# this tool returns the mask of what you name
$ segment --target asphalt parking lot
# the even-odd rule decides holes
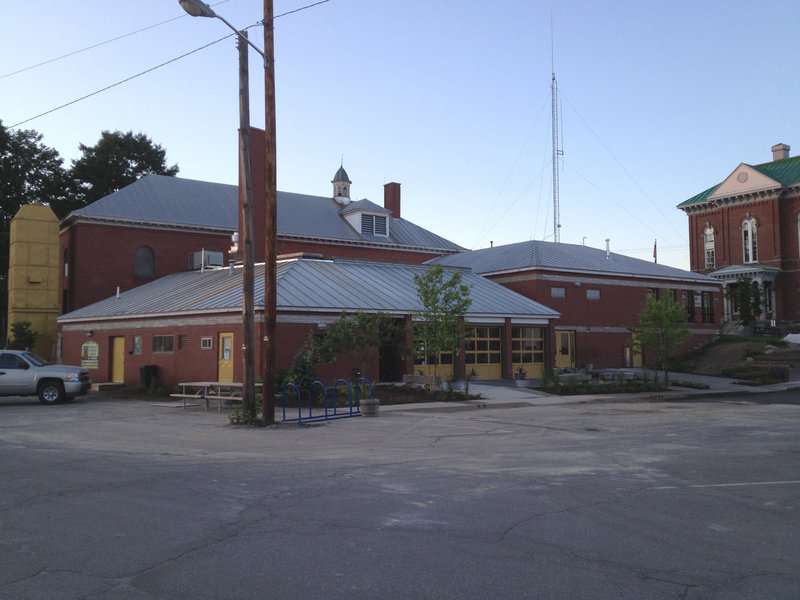
[[[227,414],[148,401],[81,399],[61,406],[41,406],[34,400],[0,399],[0,599],[14,599],[388,598],[797,598],[800,587],[800,406],[791,395],[789,403],[755,403],[745,398],[596,404],[499,402],[474,405],[392,407],[375,418],[351,418],[311,427],[281,425],[267,430],[228,426]]]

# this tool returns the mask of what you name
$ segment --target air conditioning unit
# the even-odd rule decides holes
[[[198,270],[209,267],[219,267],[223,266],[223,253],[218,251],[201,251],[197,252],[193,252],[189,254],[189,270]]]

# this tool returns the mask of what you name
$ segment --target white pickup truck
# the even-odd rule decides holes
[[[91,386],[88,369],[80,367],[52,364],[29,351],[0,350],[0,396],[29,396],[38,395],[41,402],[45,404],[53,404],[70,400],[79,395],[85,394]]]

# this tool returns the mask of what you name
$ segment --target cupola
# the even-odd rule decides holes
[[[347,204],[350,200],[350,188],[351,182],[342,164],[337,171],[332,181],[333,187],[333,198],[338,202],[342,204]]]

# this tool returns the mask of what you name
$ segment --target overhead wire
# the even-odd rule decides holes
[[[9,130],[29,122],[62,109],[142,76],[220,42],[235,35],[235,33],[231,33],[196,49],[169,60],[100,89],[29,118],[25,119],[7,127]],[[53,62],[60,59],[121,39],[188,15],[182,15],[162,22],[94,45],[48,61],[8,74],[7,76]],[[311,4],[274,16],[272,20],[292,14],[326,3],[331,0],[320,0]],[[263,20],[242,29],[242,31],[258,26],[263,26],[264,21]],[[217,4],[229,1],[225,0]]]
[[[0,79],[2,79],[21,73],[64,59],[99,47],[149,30],[171,22],[175,20],[191,16],[187,14],[182,14],[177,16],[134,31],[117,36],[112,38],[44,61],[4,74],[0,75]],[[225,3],[231,0],[221,0],[221,2],[217,2],[214,6]]]

